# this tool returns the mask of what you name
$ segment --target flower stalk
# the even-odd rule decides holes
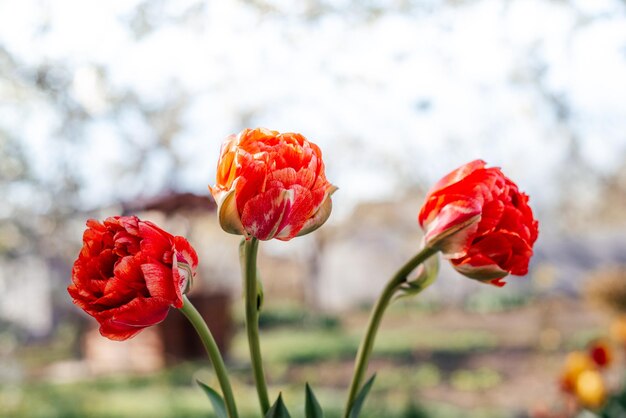
[[[369,320],[365,336],[361,342],[357,353],[353,375],[349,390],[344,414],[344,418],[348,418],[358,392],[362,385],[368,366],[370,357],[373,349],[376,336],[383,316],[393,297],[396,293],[407,280],[408,276],[422,263],[439,250],[429,247],[425,247],[397,271],[391,278],[386,285],[373,308]]]
[[[270,408],[270,404],[265,376],[263,368],[259,337],[258,321],[260,306],[259,294],[257,280],[257,271],[256,266],[257,262],[258,242],[254,237],[245,240],[244,247],[244,281],[246,330],[253,372],[262,415],[265,416],[267,412]]]
[[[228,376],[225,365],[218,347],[206,323],[198,311],[191,303],[185,294],[183,297],[184,302],[183,306],[180,310],[190,322],[193,326],[198,334],[207,352],[209,358],[212,363],[222,391],[226,408],[229,418],[238,418],[238,415],[231,385]]]

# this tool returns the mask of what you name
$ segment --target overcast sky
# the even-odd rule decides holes
[[[443,1],[431,0],[412,8],[392,7],[373,17],[349,1],[333,2],[335,8],[310,17],[305,2],[269,1],[270,11],[262,11],[243,1],[159,1],[144,10],[159,27],[138,38],[131,30],[138,0],[0,0],[0,45],[25,66],[64,62],[72,73],[71,94],[93,117],[76,149],[86,185],[81,195],[88,207],[108,202],[122,195],[119,185],[107,180],[112,167],[124,160],[129,132],[133,141],[150,143],[151,128],[133,112],[112,117],[108,99],[118,91],[133,91],[143,103],[158,105],[185,91],[191,97],[182,114],[182,131],[175,136],[174,151],[186,163],[178,176],[182,189],[204,192],[213,181],[219,146],[224,137],[243,128],[241,115],[247,113],[250,125],[302,133],[323,148],[330,180],[340,187],[335,202],[346,207],[359,200],[386,198],[413,182],[430,183],[462,163],[478,158],[499,166],[541,205],[559,190],[555,179],[567,163],[565,150],[571,138],[536,87],[563,98],[571,105],[570,127],[580,140],[585,163],[604,173],[612,173],[626,158],[626,4],[618,0],[549,1],[545,0],[475,0],[452,6]],[[6,81],[0,80],[0,126],[13,131],[27,143],[41,175],[54,168],[57,155],[49,142],[59,125],[58,110],[38,95],[17,104]],[[151,173],[141,188],[146,193],[156,193],[167,180],[166,156],[154,154],[144,163]],[[106,68],[106,83],[96,70]]]

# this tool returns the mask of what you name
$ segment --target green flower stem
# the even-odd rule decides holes
[[[259,340],[258,317],[260,308],[259,303],[259,297],[257,281],[257,273],[256,269],[258,246],[258,240],[253,237],[246,240],[244,246],[245,259],[244,284],[245,300],[246,328],[253,372],[262,415],[265,416],[270,407],[270,402],[263,368],[261,352]]]
[[[207,352],[208,356],[211,361],[218,379],[223,395],[228,415],[231,418],[238,418],[238,415],[231,385],[228,376],[225,365],[217,345],[206,323],[198,311],[191,303],[185,294],[183,297],[183,307],[179,309],[191,323],[198,334]]]
[[[348,418],[353,404],[359,390],[362,385],[374,344],[377,332],[383,316],[393,297],[396,292],[407,279],[409,274],[419,265],[431,256],[435,254],[438,250],[427,247],[423,249],[396,272],[386,285],[378,299],[371,313],[365,336],[360,345],[356,356],[355,365],[353,376],[349,389],[349,393],[345,411],[344,418]]]

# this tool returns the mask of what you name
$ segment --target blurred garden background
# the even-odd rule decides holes
[[[300,417],[304,402],[304,382],[311,382],[330,417],[339,416],[368,308],[391,273],[417,250],[422,235],[416,220],[425,192],[440,176],[477,157],[499,167],[528,193],[541,229],[528,277],[510,277],[503,290],[466,279],[443,265],[439,281],[418,298],[394,303],[381,328],[370,369],[379,373],[364,417],[523,417],[564,403],[558,379],[566,354],[600,338],[626,341],[623,318],[626,308],[626,0],[308,0],[296,2],[281,0],[0,0],[0,417],[211,417],[209,404],[194,380],[215,380],[196,338],[176,311],[164,323],[124,343],[111,342],[99,336],[94,320],[72,305],[66,290],[86,219],[133,213],[188,238],[200,254],[200,276],[192,294],[224,351],[242,411],[255,417],[256,407],[245,341],[236,237],[221,232],[207,186],[213,183],[222,138],[250,126],[299,132],[323,148],[328,179],[338,187],[330,220],[316,233],[287,242],[262,242],[259,259],[267,303],[261,315],[262,340],[272,398],[282,390],[292,413]],[[616,354],[616,366],[607,377],[610,386],[619,384],[625,360]]]

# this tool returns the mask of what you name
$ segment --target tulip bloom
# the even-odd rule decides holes
[[[606,399],[606,391],[605,384],[599,369],[606,366],[609,360],[603,355],[598,359],[598,350],[604,350],[606,355],[610,355],[606,346],[602,347],[596,344],[590,348],[587,353],[576,351],[568,354],[560,379],[561,389],[565,392],[575,396],[576,400],[583,406],[593,408],[598,408],[602,406]]]
[[[560,380],[561,389],[569,393],[575,393],[578,378],[583,372],[591,370],[591,371],[596,370],[596,366],[592,358],[586,353],[579,351],[574,351],[567,355]]]
[[[599,408],[606,402],[607,395],[604,381],[600,373],[596,370],[586,370],[581,373],[576,382],[575,393],[576,396],[581,405],[594,409]]]
[[[136,216],[118,217],[109,217],[102,223],[95,220],[89,220],[83,236],[83,246],[72,268],[72,283],[67,289],[74,303],[99,322],[101,335],[113,340],[125,340],[135,335],[144,328],[158,323],[165,319],[170,306],[180,308],[184,305],[182,295],[187,292],[196,273],[198,259],[195,251],[184,237],[171,235],[150,222],[139,220]]]
[[[226,232],[264,240],[275,238],[286,241],[319,228],[329,217],[332,206],[330,196],[336,188],[326,180],[320,148],[298,133],[284,133],[258,128],[246,129],[237,135],[230,135],[223,144],[217,170],[216,183],[210,190],[218,206],[220,224]]]
[[[509,274],[522,275],[527,274],[529,261],[533,253],[532,247],[538,236],[538,225],[528,204],[528,196],[518,190],[517,186],[501,172],[499,168],[485,168],[486,162],[479,160],[475,160],[458,168],[441,179],[428,193],[418,218],[420,224],[425,232],[425,245],[442,251],[443,255],[450,260],[455,269],[468,277],[487,282],[499,286],[505,285],[501,279]]]
[[[606,341],[596,341],[590,346],[588,350],[589,356],[593,361],[599,368],[606,368],[612,363],[613,359],[613,355],[611,347],[607,343]]]

